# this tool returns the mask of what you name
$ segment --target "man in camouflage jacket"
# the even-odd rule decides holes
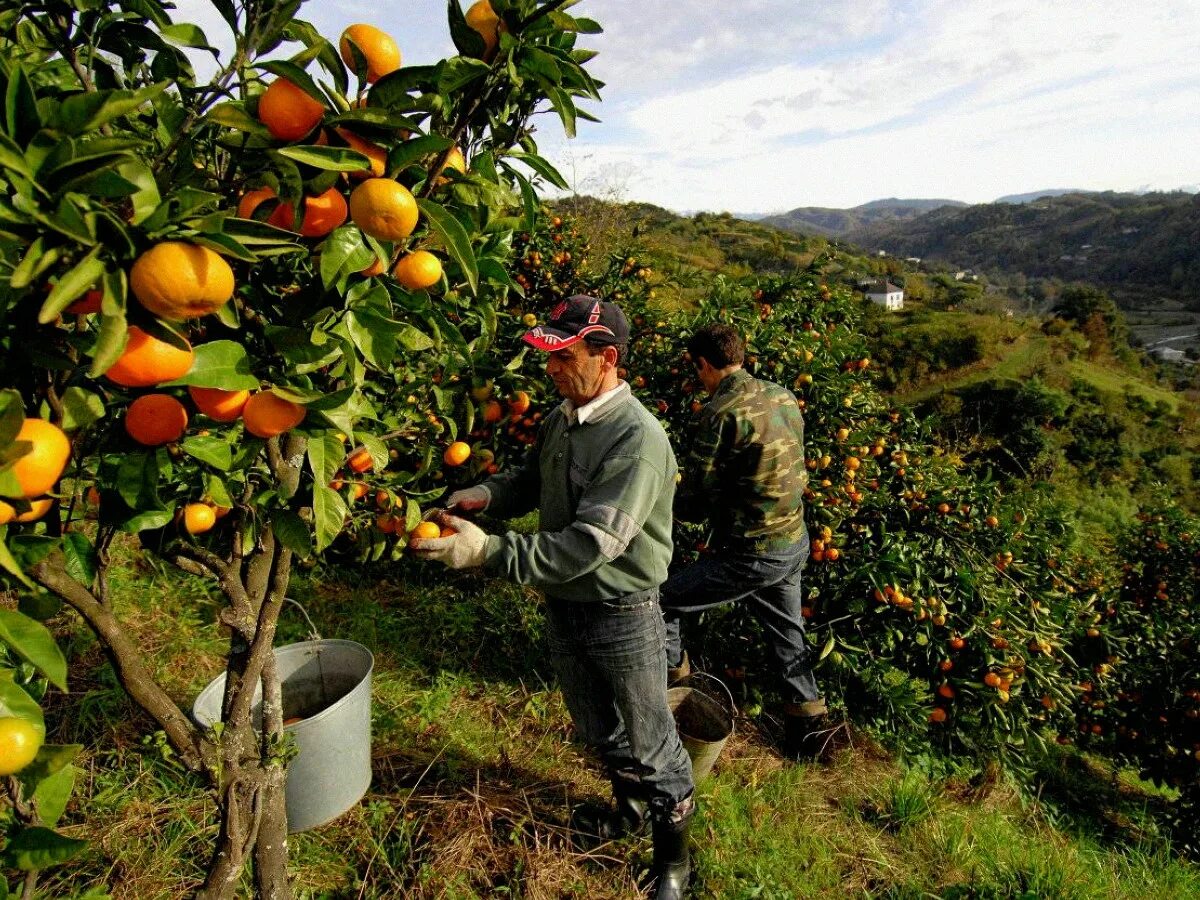
[[[712,530],[710,551],[697,562],[674,573],[662,587],[661,602],[666,623],[669,678],[675,682],[691,670],[681,639],[681,616],[737,601],[748,603],[764,628],[766,640],[778,664],[784,699],[784,753],[796,759],[816,757],[824,743],[826,706],[814,679],[803,627],[801,574],[810,552],[802,499],[808,481],[804,460],[804,422],[794,394],[781,386],[753,377],[742,368],[745,346],[737,330],[718,322],[698,329],[687,345],[699,378],[711,398],[700,414],[695,439],[683,466],[684,479],[675,498],[675,517],[685,521],[709,519]]]

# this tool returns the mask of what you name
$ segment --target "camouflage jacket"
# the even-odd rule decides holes
[[[684,478],[676,497],[675,514],[684,521],[711,520],[714,547],[755,552],[783,549],[804,537],[803,495],[808,482],[804,458],[804,422],[794,394],[782,387],[756,378],[740,368],[722,379],[708,404],[701,411],[694,441],[683,466]]]

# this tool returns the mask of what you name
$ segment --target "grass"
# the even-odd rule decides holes
[[[631,839],[581,854],[568,843],[567,810],[577,802],[606,796],[595,765],[569,742],[570,726],[559,695],[550,688],[537,637],[541,620],[534,594],[476,577],[399,579],[360,574],[355,581],[314,569],[292,586],[322,634],[362,641],[377,654],[373,698],[373,783],[362,802],[332,825],[288,839],[297,898],[637,898],[636,877],[650,861],[647,842]],[[1173,858],[1135,812],[1150,795],[1132,783],[1112,791],[1111,780],[1065,766],[1047,776],[1044,798],[1031,804],[1001,782],[984,790],[903,765],[864,739],[823,766],[786,764],[754,721],[741,719],[715,772],[699,786],[700,809],[694,830],[696,898],[878,897],[1079,898],[1200,897],[1200,870]],[[119,694],[93,642],[80,636],[70,647],[78,665],[70,694],[50,708],[53,740],[79,739],[88,746],[65,832],[91,842],[82,856],[43,882],[48,897],[105,887],[116,900],[185,897],[201,878],[215,828],[213,804],[203,788],[144,737],[148,725]],[[133,626],[172,695],[184,705],[219,671],[223,639],[215,624],[216,603],[202,584],[125,551],[112,577],[116,608]],[[288,611],[279,643],[305,639],[308,625]],[[1083,795],[1079,784],[1091,784],[1088,804],[1072,807],[1054,798]]]

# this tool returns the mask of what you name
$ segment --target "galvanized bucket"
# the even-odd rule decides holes
[[[733,731],[735,706],[732,695],[721,680],[702,672],[695,672],[675,683],[667,692],[668,705],[672,712],[681,741],[691,760],[694,780],[698,781],[708,775]]]
[[[304,831],[328,823],[358,803],[368,789],[371,778],[370,705],[373,656],[368,649],[352,641],[327,639],[298,643],[275,649],[276,664],[282,684],[285,730],[293,735],[299,751],[289,764],[285,793],[289,834]],[[225,681],[224,673],[204,688],[193,705],[192,716],[204,728],[220,721]],[[261,724],[261,687],[255,693],[254,719],[256,727]]]

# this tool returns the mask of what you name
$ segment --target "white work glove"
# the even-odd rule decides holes
[[[457,533],[446,537],[413,540],[409,548],[421,559],[437,560],[454,569],[474,568],[484,564],[487,554],[488,534],[469,521],[443,513],[438,518],[438,523],[442,526],[454,529]]]
[[[491,495],[490,490],[481,484],[470,488],[456,491],[449,496],[445,507],[447,511],[475,512],[485,510],[490,503]]]

